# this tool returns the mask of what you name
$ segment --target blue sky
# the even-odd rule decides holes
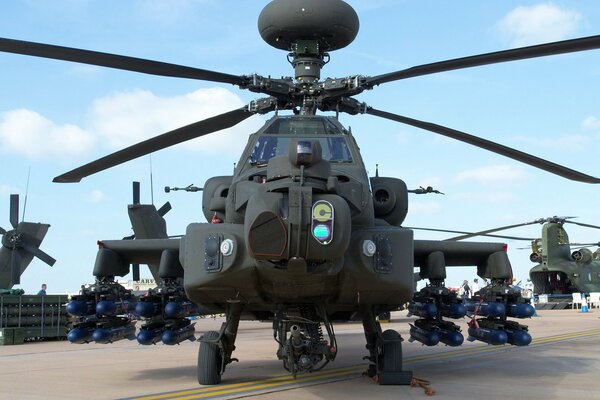
[[[151,202],[151,163],[156,205],[170,201],[174,209],[166,215],[169,234],[182,234],[190,221],[203,221],[200,193],[164,193],[163,186],[202,185],[210,176],[230,174],[249,134],[260,128],[264,117],[253,117],[235,128],[164,150],[84,179],[78,184],[52,184],[53,177],[132,143],[246,104],[259,96],[228,85],[153,76],[9,54],[0,55],[0,226],[8,228],[9,193],[19,193],[23,204],[29,168],[31,172],[25,220],[52,224],[42,248],[58,260],[53,269],[35,259],[23,276],[21,287],[34,293],[42,282],[48,283],[50,292],[76,291],[82,283],[91,282],[97,240],[120,238],[132,233],[125,206],[131,201],[131,181],[142,181],[142,202]],[[357,97],[376,108],[441,124],[508,145],[595,176],[600,176],[598,153],[600,141],[600,50],[448,72],[385,84]],[[380,175],[404,178],[409,188],[431,185],[446,195],[412,195],[406,225],[464,230],[478,230],[556,215],[579,216],[576,221],[600,225],[600,187],[567,180],[468,145],[376,117],[343,115],[340,120],[353,131],[372,176],[378,163]],[[184,0],[172,1],[34,1],[6,2],[0,9],[0,36],[134,56],[236,74],[292,75],[284,53],[262,42],[255,23],[265,1]],[[342,77],[358,74],[371,76],[426,63],[545,42],[600,34],[600,9],[595,1],[354,1],[348,1],[357,11],[361,23],[359,35],[349,47],[332,53],[321,77]],[[526,279],[530,266],[528,250],[516,250],[528,243],[507,241],[516,278]],[[573,242],[600,241],[600,232],[571,225],[566,228]],[[475,269],[459,268],[450,273],[447,283],[451,286],[475,277]],[[510,232],[515,235],[538,236],[542,227],[535,225]],[[449,235],[416,231],[416,238],[441,239]]]

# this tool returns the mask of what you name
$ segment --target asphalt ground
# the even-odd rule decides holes
[[[318,372],[296,376],[295,380],[286,372],[275,354],[277,347],[272,334],[271,323],[241,322],[234,355],[241,361],[227,366],[222,383],[216,386],[199,386],[196,379],[198,342],[186,342],[176,346],[155,345],[146,347],[127,340],[107,345],[89,344],[77,345],[62,341],[30,342],[22,345],[0,346],[0,399],[31,399],[239,399],[244,398],[277,399],[429,399],[423,387],[399,386],[381,386],[362,374],[367,369],[364,334],[360,323],[335,324],[339,352],[335,361]],[[575,310],[539,310],[538,316],[524,321],[534,339],[528,347],[491,346],[481,342],[467,342],[456,349],[442,345],[428,347],[416,342],[403,344],[405,368],[412,370],[415,377],[428,381],[436,399],[600,399],[600,310],[596,309],[586,314]],[[395,329],[408,339],[409,323],[415,319],[406,317],[406,312],[392,313],[392,321],[383,325],[383,329]],[[197,337],[207,330],[219,330],[222,318],[205,318],[196,321]],[[457,321],[465,333],[467,319]]]

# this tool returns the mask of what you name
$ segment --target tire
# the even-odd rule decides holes
[[[201,341],[198,355],[197,376],[199,384],[204,385],[213,385],[221,383],[221,372],[222,358],[220,350],[217,344]],[[213,331],[204,333],[203,338],[209,340],[213,340],[219,338],[219,332]]]
[[[383,331],[383,338],[387,341],[391,341],[382,344],[381,348],[383,352],[383,356],[381,361],[380,370],[387,372],[398,372],[402,371],[402,348],[401,335],[396,331],[391,329]]]

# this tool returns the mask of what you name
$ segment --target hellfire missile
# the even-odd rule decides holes
[[[512,321],[507,321],[504,328],[506,332],[508,337],[507,342],[513,345],[520,346],[526,346],[530,344],[532,340],[531,335],[527,331],[527,326],[521,325],[519,323]]]
[[[474,313],[477,309],[477,315],[487,317],[498,318],[503,317],[506,313],[506,308],[503,303],[495,302],[484,302],[470,301],[466,303],[466,308],[470,313]]]
[[[186,317],[193,314],[197,312],[197,309],[195,304],[188,300],[184,301],[171,301],[166,304],[164,311],[165,318],[179,318]]]
[[[427,330],[414,325],[410,324],[411,328],[410,329],[410,335],[409,342],[416,340],[427,346],[434,346],[438,344],[440,340],[440,338],[436,329]]]
[[[92,339],[92,335],[97,325],[96,321],[87,321],[78,323],[75,327],[70,330],[67,335],[69,342],[78,344],[89,343]]]
[[[173,345],[178,344],[186,340],[195,341],[196,339],[194,335],[195,331],[194,324],[190,324],[185,326],[179,327],[174,327],[170,329],[165,329],[162,334],[161,338],[164,344],[169,345]]]
[[[148,301],[140,300],[135,307],[135,313],[141,317],[146,318],[150,318],[154,316],[160,315],[162,311],[162,301]]]
[[[508,306],[507,312],[507,316],[517,318],[527,318],[532,317],[535,313],[535,308],[528,303],[513,303]]]
[[[497,321],[483,319],[479,319],[476,324],[470,324],[468,331],[469,337],[466,339],[470,341],[478,340],[493,345],[503,345],[507,343],[508,338],[507,334],[503,329],[504,325],[501,322]]]
[[[121,340],[126,338],[131,340],[135,339],[135,322],[129,322],[124,325],[120,326],[106,327],[98,328],[94,331],[92,335],[92,339],[97,343],[105,344],[110,343]]]
[[[96,305],[96,314],[101,315],[113,316],[125,314],[129,312],[129,307],[133,305],[129,300],[100,300]]]
[[[467,309],[464,304],[456,302],[458,303],[442,304],[440,308],[441,314],[442,316],[457,319],[464,317],[467,313]]]
[[[145,345],[155,344],[161,341],[161,337],[165,329],[165,324],[161,322],[153,323],[146,325],[141,326],[139,332],[137,336],[137,340],[140,344]]]
[[[73,296],[73,299],[67,304],[66,308],[66,312],[74,316],[85,316],[95,314],[96,310],[96,304],[94,299],[87,299],[83,296]],[[74,298],[79,297],[81,298]]]
[[[409,316],[412,315],[416,315],[425,318],[435,318],[437,315],[437,306],[433,303],[414,302],[409,304],[408,308],[409,312]]]

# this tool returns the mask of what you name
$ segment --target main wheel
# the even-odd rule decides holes
[[[204,385],[214,385],[221,382],[221,374],[222,358],[220,348],[216,343],[212,343],[201,341],[199,349],[198,358],[197,375],[199,384]],[[209,340],[213,340],[219,338],[219,332],[213,331],[204,333],[203,338]]]
[[[380,363],[379,367],[380,371],[393,372],[397,372],[402,371],[402,347],[401,336],[397,331],[389,329],[391,330],[385,330],[382,334],[383,338],[387,341],[381,345],[382,356],[379,361]]]

